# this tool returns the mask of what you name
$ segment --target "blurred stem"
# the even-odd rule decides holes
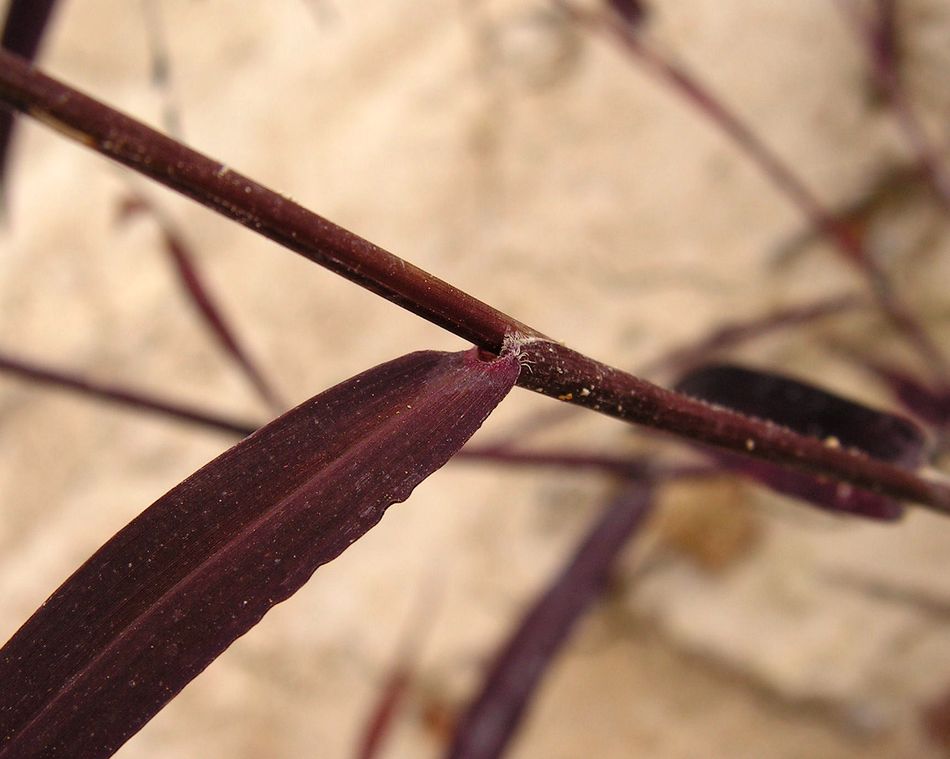
[[[942,352],[894,289],[888,277],[858,236],[826,207],[808,186],[758,135],[750,126],[725,104],[697,74],[666,54],[644,34],[640,25],[629,25],[618,15],[608,11],[584,12],[561,0],[554,0],[555,4],[577,23],[611,40],[632,60],[686,101],[729,138],[800,212],[812,228],[820,231],[865,278],[879,306],[891,323],[908,341],[945,385],[950,379],[950,368]]]
[[[0,46],[31,62],[37,54],[41,43],[57,4],[57,0],[12,0],[8,3],[0,40]],[[10,149],[14,128],[14,113],[0,110],[0,211],[6,212],[7,178]]]
[[[232,321],[227,317],[214,296],[197,264],[196,257],[182,234],[158,206],[151,202],[145,194],[132,189],[119,212],[123,221],[138,213],[147,213],[156,222],[163,240],[163,249],[172,264],[184,294],[197,311],[198,316],[228,357],[242,373],[273,413],[278,414],[287,409],[287,405],[274,389],[272,384],[244,346]]]
[[[147,40],[151,59],[153,84],[163,98],[163,121],[165,129],[171,136],[181,139],[183,135],[182,118],[176,102],[166,31],[158,0],[140,0],[147,34]]]
[[[248,420],[241,420],[159,397],[151,393],[112,382],[99,382],[79,372],[56,368],[0,351],[0,374],[68,391],[90,398],[180,421],[240,439],[254,433],[261,424]],[[666,476],[670,471],[679,477],[699,476],[716,471],[707,465],[682,465],[661,470],[646,458],[593,453],[577,449],[556,449],[541,451],[515,450],[507,446],[491,445],[468,445],[456,454],[455,459],[472,462],[490,463],[518,467],[549,467],[574,471],[587,470],[627,477],[645,475],[648,471],[652,477]]]
[[[836,5],[853,29],[858,40],[865,49],[875,82],[883,93],[898,125],[920,168],[929,178],[938,200],[946,211],[950,211],[950,171],[942,159],[936,146],[927,134],[906,92],[900,70],[897,10],[896,0],[874,0],[875,17],[870,19],[865,17],[852,0],[836,0]]]
[[[94,150],[144,174],[473,343],[488,352],[514,351],[523,366],[518,385],[548,396],[686,438],[841,481],[902,500],[909,500],[950,513],[950,485],[857,453],[835,448],[770,423],[728,411],[662,388],[580,354],[418,268],[221,164],[37,71],[16,56],[0,50],[0,100]]]
[[[497,652],[475,697],[460,716],[450,745],[445,754],[446,759],[495,759],[504,755],[529,709],[538,688],[550,665],[567,642],[573,629],[589,608],[605,592],[619,556],[632,537],[636,535],[651,513],[654,505],[650,482],[626,481],[621,490],[593,521],[586,534],[570,554],[568,560],[533,603]]]
[[[0,352],[0,372],[38,383],[57,387],[131,408],[186,422],[242,438],[256,430],[259,425],[249,421],[240,420],[212,413],[203,409],[160,398],[149,393],[131,389],[111,383],[99,382],[75,372],[57,369],[26,359],[15,357],[5,352]]]
[[[374,759],[384,754],[383,749],[393,729],[398,713],[406,700],[416,675],[420,654],[427,639],[431,634],[438,616],[436,612],[442,600],[442,576],[434,568],[417,592],[414,605],[401,633],[396,652],[388,667],[374,703],[360,732],[354,755],[355,759]]]

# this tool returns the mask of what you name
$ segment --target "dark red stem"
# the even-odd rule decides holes
[[[950,511],[950,485],[925,479],[908,470],[852,452],[827,447],[821,442],[768,423],[713,407],[659,387],[577,353],[418,268],[253,181],[69,87],[38,72],[16,56],[0,50],[0,100],[32,116],[89,147],[227,216],[490,352],[515,351],[523,366],[518,385],[622,419],[808,472],[825,475],[876,492]]]
[[[530,608],[495,657],[486,674],[478,694],[461,716],[451,743],[445,755],[447,759],[494,759],[503,755],[529,708],[534,694],[549,665],[563,647],[577,623],[606,587],[618,556],[630,539],[640,528],[651,511],[652,500],[649,483],[630,481],[596,519],[566,564]]]
[[[39,47],[57,4],[57,0],[11,0],[7,8],[0,45],[4,49],[9,50],[27,60],[33,60],[37,54]],[[13,112],[1,111],[0,116],[0,202],[6,191],[6,176],[13,130]]]
[[[789,166],[758,135],[752,128],[724,103],[700,77],[681,63],[671,59],[648,40],[637,27],[632,27],[610,13],[585,13],[559,1],[558,6],[565,10],[573,19],[594,31],[610,38],[637,63],[693,106],[728,137],[799,210],[813,228],[820,231],[865,277],[878,304],[885,315],[943,381],[950,375],[950,368],[943,354],[894,290],[887,276],[852,229],[829,210]]]
[[[77,374],[52,368],[27,360],[0,353],[0,371],[39,383],[66,389],[89,396],[223,432],[243,438],[255,431],[259,425],[249,421],[238,420],[208,412],[202,409],[162,399],[152,395],[112,384],[99,382]]]
[[[584,356],[562,345],[546,341],[539,341],[522,353],[531,361],[522,372],[519,384],[626,421],[673,433],[680,436],[792,468],[849,482],[872,492],[930,505],[943,512],[950,511],[950,487],[947,482],[927,479],[907,469],[892,465],[857,452],[835,447],[834,442],[800,435],[784,427],[717,407],[660,387]]]
[[[222,164],[81,93],[31,68],[26,62],[5,51],[0,51],[0,100],[97,151],[237,222],[481,347],[498,354],[507,333],[540,334],[439,279]]]
[[[901,77],[897,28],[897,10],[895,0],[876,0],[874,19],[867,19],[850,0],[838,0],[837,5],[854,30],[856,37],[866,50],[874,79],[886,98],[896,120],[921,169],[929,178],[938,198],[944,209],[950,211],[950,174],[936,147],[924,128],[907,94]]]
[[[185,295],[194,306],[202,320],[223,349],[242,372],[273,412],[280,413],[288,408],[243,345],[237,333],[212,294],[196,263],[195,258],[183,236],[171,221],[145,196],[133,191],[122,210],[124,216],[137,212],[148,212],[156,221],[163,237],[163,247],[171,261]]]

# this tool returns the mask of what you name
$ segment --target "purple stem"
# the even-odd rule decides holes
[[[573,553],[570,559],[547,589],[535,602],[498,654],[485,677],[480,691],[459,721],[452,744],[445,755],[451,759],[490,759],[501,756],[514,735],[549,664],[564,645],[577,622],[605,588],[617,556],[642,524],[652,505],[649,485],[634,481],[625,485],[622,491],[595,520],[590,530]]]
[[[243,438],[255,431],[260,426],[252,422],[234,419],[214,414],[201,409],[162,399],[149,394],[107,383],[101,383],[74,373],[51,368],[32,361],[14,357],[0,352],[0,371],[39,383],[54,386],[140,410],[183,421]]]
[[[157,222],[164,240],[164,249],[174,265],[178,279],[187,297],[197,310],[203,321],[224,350],[242,371],[259,394],[273,411],[278,413],[286,409],[286,405],[276,393],[259,368],[252,360],[238,338],[236,330],[230,325],[221,308],[215,301],[196,264],[194,255],[175,226],[158,208],[142,195],[134,193],[123,209],[123,215],[140,211],[150,213]]]
[[[790,327],[798,326],[858,308],[865,302],[855,295],[840,295],[802,306],[794,306],[777,310],[767,315],[742,322],[730,323],[717,329],[698,342],[665,353],[645,367],[641,373],[647,375],[659,373],[681,373],[687,369],[710,358],[713,354]]]
[[[803,306],[793,306],[778,310],[765,316],[757,316],[749,320],[727,324],[714,330],[698,341],[662,354],[636,373],[651,377],[660,374],[673,375],[678,374],[708,359],[715,354],[790,327],[804,324],[860,307],[865,304],[862,298],[849,295],[841,295]],[[528,434],[536,434],[570,418],[570,408],[556,407],[540,411],[521,423],[523,427],[516,432],[518,441]],[[496,440],[492,446],[500,450],[508,448],[509,440]]]
[[[32,61],[36,56],[45,31],[52,16],[57,0],[11,0],[8,6],[2,34],[0,38],[0,46],[20,56],[28,61]],[[0,198],[6,193],[6,177],[13,131],[14,113],[0,110]]]
[[[902,500],[909,500],[950,513],[950,485],[855,452],[829,448],[819,441],[756,419],[720,409],[659,387],[577,353],[469,295],[221,164],[37,71],[16,56],[0,50],[0,100],[97,151],[189,197],[494,354],[507,348],[517,353],[523,368],[517,383],[523,387],[621,419],[800,470],[822,475]]]
[[[858,39],[866,50],[875,81],[884,94],[897,122],[914,154],[921,169],[929,178],[938,198],[944,209],[950,211],[950,174],[935,145],[928,135],[916,113],[907,94],[900,75],[898,58],[896,4],[895,0],[876,0],[876,19],[866,19],[850,0],[837,0],[838,7],[853,28]]]
[[[798,434],[787,428],[709,404],[663,388],[598,362],[557,343],[538,340],[531,354],[531,362],[521,374],[520,385],[632,423],[639,424],[794,469],[847,482],[871,492],[929,505],[942,512],[950,511],[950,486],[941,478],[923,478],[909,469],[872,458],[860,452],[838,448],[822,440]]]
[[[433,581],[439,578],[433,574],[431,580],[425,583],[417,597],[415,607],[401,636],[396,654],[374,704],[362,729],[354,756],[358,759],[373,759],[381,754],[385,742],[391,730],[398,711],[405,701],[416,670],[419,655],[436,619],[435,607],[441,598],[440,588],[433,588]]]
[[[37,54],[44,35],[58,0],[10,0],[2,34],[0,38],[0,46],[31,61]]]
[[[902,333],[943,381],[950,373],[946,358],[893,289],[887,276],[850,227],[827,209],[813,192],[775,152],[693,72],[681,63],[671,60],[634,27],[630,26],[614,15],[603,13],[586,13],[573,8],[562,0],[556,0],[557,4],[577,22],[613,40],[634,61],[681,96],[727,136],[799,210],[813,228],[819,230],[866,278],[879,306],[898,331]]]

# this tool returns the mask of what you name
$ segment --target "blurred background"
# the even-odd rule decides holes
[[[45,71],[161,129],[173,113],[182,140],[586,354],[669,384],[656,359],[721,327],[844,294],[866,297],[866,282],[717,126],[607,38],[534,0],[387,1],[87,0],[60,3],[39,60]],[[607,595],[585,618],[550,670],[511,752],[512,757],[939,757],[950,753],[950,644],[950,522],[917,509],[895,525],[832,517],[733,478],[663,487],[651,522],[625,555]],[[440,756],[457,713],[476,689],[486,661],[567,556],[615,484],[602,474],[460,462],[440,470],[366,536],[232,647],[121,750],[119,757],[342,757],[352,755],[403,638],[420,639],[419,663],[381,756]],[[462,349],[459,340],[253,234],[110,163],[36,123],[20,121],[7,171],[7,222],[0,234],[0,351],[262,422],[272,414],[212,339],[178,284],[154,214],[122,215],[130,192],[141,194],[180,232],[222,308],[281,397],[291,405],[378,363],[421,348]],[[639,30],[661,54],[688,67],[810,186],[828,209],[843,212],[939,345],[950,346],[950,225],[873,74],[848,10],[871,14],[877,3],[654,0]],[[0,638],[6,639],[75,567],[152,501],[231,444],[226,436],[0,376]],[[749,341],[727,354],[733,360],[789,373],[874,406],[897,409],[893,397],[851,353],[923,373],[928,370],[874,308],[858,308]],[[902,0],[896,18],[901,85],[944,162],[950,110],[950,7],[944,0]],[[516,388],[476,437],[616,454],[681,450],[609,419],[580,411],[532,433],[553,403]],[[153,59],[167,51],[168,83],[156,87]]]

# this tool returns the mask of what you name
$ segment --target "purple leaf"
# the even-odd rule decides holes
[[[701,368],[686,375],[677,385],[678,390],[706,401],[789,428],[801,434],[825,440],[829,446],[855,449],[875,458],[913,469],[923,463],[926,440],[921,430],[909,420],[850,401],[808,384],[776,374],[729,365],[714,365]],[[785,469],[765,461],[756,461],[732,453],[714,452],[714,456],[725,467],[743,473],[775,490],[830,510],[883,519],[895,519],[903,514],[903,506],[891,499],[811,475]]]
[[[802,434],[823,439],[835,438],[842,447],[858,449],[873,457],[914,468],[922,463],[925,438],[920,429],[909,420],[856,403],[809,384],[775,373],[722,364],[704,367],[690,373],[677,383],[677,388],[682,392],[745,414],[768,420]]]
[[[53,12],[57,0],[11,0],[8,6],[0,43],[3,47],[31,62],[36,57],[42,38]],[[5,194],[5,180],[14,116],[13,112],[6,109],[0,109],[0,195]]]
[[[520,369],[512,354],[486,362],[475,350],[459,353],[417,352],[371,369],[311,399],[251,435],[167,493],[109,541],[51,596],[0,652],[0,758],[61,752],[65,756],[108,757],[229,645],[255,625],[270,608],[297,591],[319,566],[333,559],[378,522],[389,505],[406,499],[416,485],[446,462],[476,430],[514,384]]]
[[[617,556],[642,523],[651,506],[649,485],[634,481],[625,485],[623,491],[596,519],[590,531],[578,546],[569,562],[525,615],[520,624],[498,654],[483,682],[481,690],[460,719],[448,755],[453,759],[487,759],[501,755],[515,732],[546,669],[567,639],[575,624],[605,587]]]

